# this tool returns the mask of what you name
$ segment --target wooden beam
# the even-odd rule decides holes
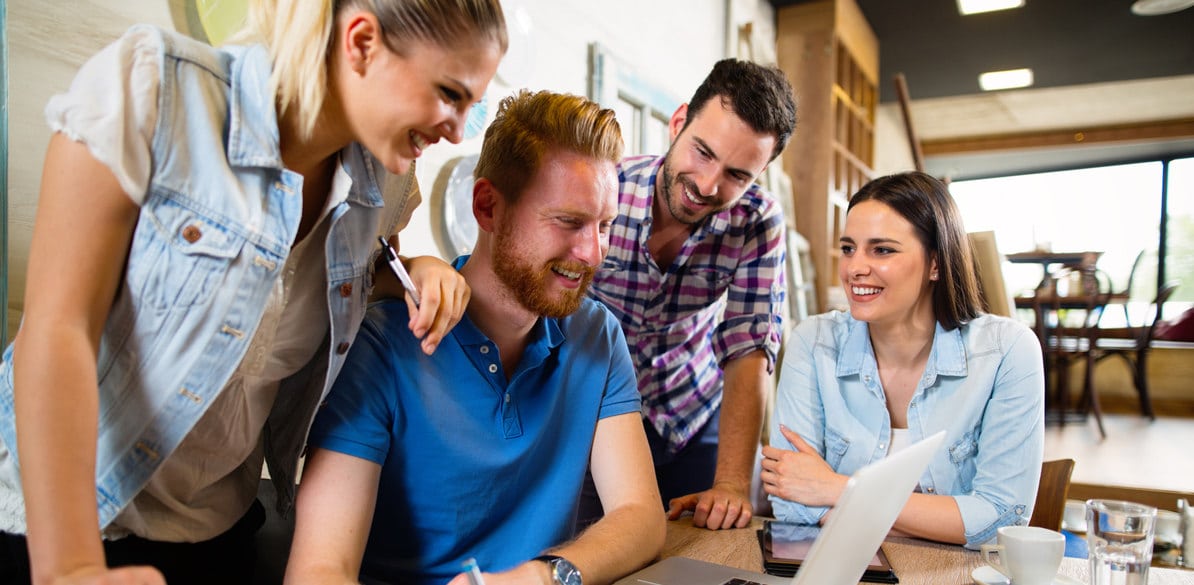
[[[907,137],[913,159],[915,171],[924,171],[924,151],[915,131],[909,107],[910,100],[905,75],[900,72],[895,74],[894,81]]]
[[[939,139],[921,140],[924,156],[947,155],[964,153],[1069,146],[1123,142],[1148,141],[1194,138],[1194,118],[1188,118],[1142,123],[1073,128],[1058,130]]]

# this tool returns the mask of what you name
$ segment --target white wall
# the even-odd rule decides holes
[[[529,24],[532,41],[521,49],[528,65],[524,82],[516,87],[499,78],[489,89],[490,117],[499,99],[521,86],[583,94],[587,92],[589,43],[599,42],[618,57],[635,64],[638,74],[681,99],[687,99],[713,63],[726,55],[727,34],[726,15],[730,11],[735,25],[754,20],[754,32],[761,45],[774,53],[774,12],[765,0],[503,0],[512,29],[521,13]],[[15,332],[23,304],[28,253],[42,161],[49,134],[41,112],[49,96],[66,88],[79,64],[134,23],[147,22],[170,28],[186,28],[184,3],[191,0],[8,0],[9,68],[9,310],[9,336]],[[435,145],[419,162],[417,172],[425,199],[402,236],[403,254],[440,254],[432,236],[430,211],[431,188],[443,163],[454,157],[479,151],[480,137],[458,145]],[[69,256],[63,255],[64,269],[69,269]]]
[[[875,177],[912,170],[915,168],[911,147],[908,141],[903,116],[897,103],[879,105],[876,113],[874,167]],[[914,116],[914,128],[920,128]]]
[[[48,2],[37,0],[7,0],[8,67],[8,211],[7,216],[9,256],[8,261],[8,337],[15,335],[24,301],[27,259],[43,158],[50,134],[41,113],[50,96],[65,89],[77,69],[88,57],[113,40],[133,22],[146,22],[172,28],[170,5],[167,1],[75,0]],[[63,270],[69,269],[69,254],[63,254]]]

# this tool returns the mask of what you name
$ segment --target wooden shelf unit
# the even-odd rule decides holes
[[[798,99],[798,123],[796,131],[783,156],[783,169],[791,177],[797,230],[809,240],[814,265],[817,312],[838,308],[829,303],[829,290],[839,286],[838,272],[839,242],[849,197],[874,176],[874,128],[878,94],[878,41],[854,0],[816,0],[780,8],[777,13],[777,61],[792,84]]]

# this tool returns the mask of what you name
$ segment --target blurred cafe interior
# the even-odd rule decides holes
[[[956,0],[503,0],[511,32],[510,49],[478,113],[478,124],[460,145],[446,145],[421,159],[416,170],[424,199],[403,236],[404,253],[454,257],[471,240],[451,193],[455,164],[480,150],[480,130],[503,96],[522,86],[585,94],[619,111],[629,152],[660,153],[667,147],[666,120],[717,59],[732,56],[776,64],[788,74],[799,99],[799,122],[793,141],[760,180],[784,202],[789,225],[789,320],[844,306],[836,270],[837,241],[849,195],[869,178],[916,167],[948,180],[974,242],[989,310],[1021,318],[1038,332],[1049,376],[1045,459],[1075,459],[1070,496],[1150,493],[1171,510],[1174,496],[1194,492],[1194,277],[1194,9],[1190,0],[1023,0],[1004,10],[963,15]],[[0,0],[4,117],[1,121],[0,194],[4,201],[4,338],[10,341],[22,314],[26,265],[41,165],[49,133],[41,113],[49,96],[64,89],[82,61],[135,22],[150,22],[214,41],[224,34],[218,12],[241,2],[193,0],[70,0]],[[983,87],[993,72],[1009,72],[1018,85]]]

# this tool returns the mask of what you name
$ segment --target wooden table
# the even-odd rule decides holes
[[[956,545],[949,545],[908,538],[888,538],[882,547],[902,585],[970,584],[974,582],[971,576],[972,570],[984,564],[979,553]],[[668,523],[663,557],[682,556],[731,566],[757,572],[762,570],[762,557],[755,532],[762,528],[762,520],[755,518],[749,528],[717,531],[693,527],[690,516]],[[1180,569],[1151,567],[1149,573],[1149,585],[1194,584],[1194,572]],[[1086,559],[1064,558],[1059,573],[1089,584],[1089,565]]]
[[[1061,252],[1030,251],[1017,253],[1005,254],[1007,262],[1016,263],[1041,264],[1043,272],[1043,277],[1037,288],[1042,289],[1047,287],[1052,281],[1052,273],[1049,268],[1052,264],[1059,264],[1077,267],[1085,271],[1092,271],[1103,252],[1099,251]]]

